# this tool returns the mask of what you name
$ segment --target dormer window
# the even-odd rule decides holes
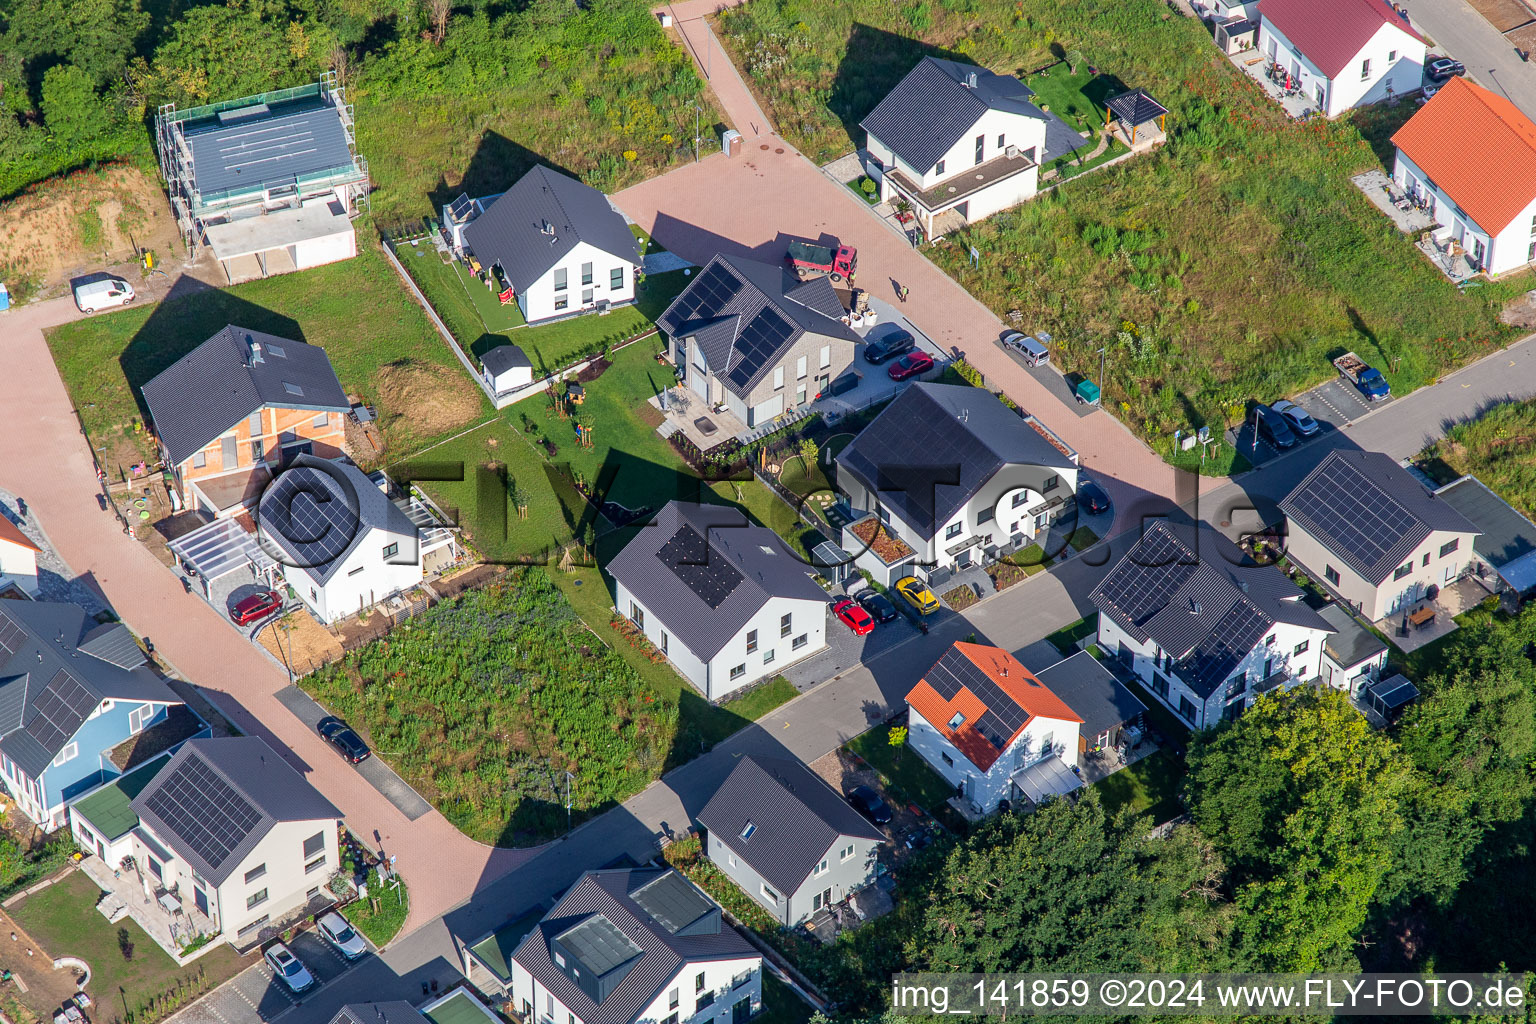
[[[948,727],[952,730],[956,730],[964,721],[964,714],[957,711],[948,722]]]
[[[746,823],[740,834],[743,840],[749,840],[753,835],[757,829],[755,823],[749,820]]]

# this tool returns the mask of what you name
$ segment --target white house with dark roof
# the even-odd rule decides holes
[[[1374,623],[1406,609],[1426,596],[1429,588],[1445,586],[1463,576],[1475,562],[1474,540],[1479,531],[1454,505],[1434,495],[1392,458],[1379,452],[1333,451],[1279,503],[1287,524],[1286,549],[1288,557]]]
[[[1187,543],[1167,522],[1158,522],[1119,560],[1089,596],[1099,611],[1098,647],[1138,677],[1147,690],[1194,729],[1208,728],[1239,714],[1263,693],[1320,679],[1324,641],[1334,628],[1303,600],[1303,592],[1276,567],[1246,564],[1240,551],[1222,535],[1201,525]]]
[[[672,868],[625,868],[588,872],[579,879],[520,944],[513,955],[510,998],[523,1020],[567,1024],[704,1024],[711,1021],[742,1024],[762,1008],[762,962],[760,954],[724,920],[719,905]]]
[[[290,467],[279,474],[261,498],[256,517],[258,542],[280,566],[285,581],[319,621],[329,624],[418,585],[424,577],[418,528],[406,512],[387,497],[382,487],[349,462],[299,456]]]
[[[1487,586],[1523,596],[1536,589],[1536,524],[1474,476],[1464,476],[1437,489],[1435,495],[1455,508],[1479,531],[1473,542],[1479,579]]]
[[[717,867],[782,924],[789,928],[836,904],[868,885],[875,876],[878,849],[887,837],[817,775],[797,760],[744,754],[696,818],[706,831],[705,853]]]
[[[1377,635],[1362,625],[1353,612],[1337,602],[1333,602],[1318,611],[1333,631],[1324,641],[1321,665],[1322,680],[1324,684],[1358,698],[1369,685],[1379,680],[1388,657],[1388,647]]]
[[[503,301],[515,301],[528,324],[549,321],[589,312],[601,312],[633,302],[642,261],[637,240],[626,221],[604,194],[573,178],[540,165],[533,168],[462,228],[463,239],[470,252],[487,268],[498,269],[504,286]]]
[[[513,344],[502,344],[487,351],[481,356],[482,376],[497,400],[531,385],[533,381],[533,364],[521,347]]]
[[[142,874],[145,890],[174,897],[195,933],[218,934],[237,948],[246,949],[276,933],[285,924],[330,902],[323,887],[339,866],[338,829],[341,813],[261,738],[244,736],[189,740],[130,802],[138,821],[130,833],[133,870]]]
[[[672,501],[605,567],[616,583],[616,610],[633,623],[682,675],[712,702],[723,698],[825,648],[829,597],[811,578],[814,569],[792,553],[773,530],[750,525],[738,508]]]
[[[1350,109],[1416,93],[1422,88],[1426,46],[1424,39],[1381,0],[1260,0],[1257,7],[1259,21],[1258,48],[1267,59],[1289,72],[1303,94],[1327,117],[1335,117]]]
[[[872,555],[870,544],[852,533],[857,521],[844,531],[843,548],[856,554],[856,562],[886,584],[919,568],[925,573],[967,567],[1042,539],[1053,523],[1076,515],[1074,496],[1078,475],[1077,454],[1035,419],[1016,414],[985,389],[921,382],[908,386],[837,457],[837,486],[855,510],[877,517],[882,529],[912,550],[909,559],[894,566]]]
[[[0,600],[0,763],[0,781],[25,814],[47,832],[64,825],[67,805],[122,774],[112,757],[114,748],[166,719],[171,710],[185,707],[148,663],[136,640],[121,623],[99,624],[76,604]]]
[[[1081,651],[1035,673],[1036,678],[1057,696],[1083,720],[1079,731],[1081,752],[1111,749],[1120,745],[1126,729],[1140,725],[1147,707],[1088,651]]]
[[[712,406],[724,406],[746,427],[758,426],[785,412],[813,403],[852,363],[860,337],[840,320],[846,311],[826,276],[800,281],[784,267],[717,253],[656,321],[669,340],[668,354],[688,388]]]
[[[1075,128],[1033,103],[1034,92],[1017,79],[976,66],[929,56],[923,58],[860,123],[866,132],[867,173],[879,184],[882,201],[908,200],[926,235],[932,237],[980,219],[1034,197],[1042,164],[1088,144]]]

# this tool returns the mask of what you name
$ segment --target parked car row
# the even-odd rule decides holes
[[[295,995],[306,991],[316,985],[316,977],[283,941],[275,941],[264,950],[263,959],[276,978]],[[370,951],[367,942],[342,915],[333,910],[324,913],[315,920],[318,934],[347,961],[356,961]]]

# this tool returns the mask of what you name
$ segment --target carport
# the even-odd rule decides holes
[[[247,531],[238,518],[219,518],[170,542],[169,548],[190,575],[201,577],[205,582],[205,591],[217,580],[242,569],[249,569],[257,580],[275,577],[276,563],[258,544],[253,533]]]
[[[1082,779],[1057,756],[1050,756],[1013,773],[1011,780],[1015,789],[1034,804],[1039,805],[1050,799],[1069,795],[1084,785]]]

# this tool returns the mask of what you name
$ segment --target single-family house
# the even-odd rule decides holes
[[[956,642],[905,696],[909,711],[907,744],[983,815],[997,810],[1002,801],[1024,797],[1035,803],[1076,790],[1082,783],[1073,770],[1079,763],[1082,717],[1007,651],[977,643]]]
[[[258,541],[280,566],[285,580],[318,621],[329,624],[418,585],[424,576],[416,523],[384,493],[387,484],[376,483],[350,462],[300,455],[278,475],[262,497],[256,519]]]
[[[345,436],[345,418],[351,407],[323,348],[230,325],[146,382],[141,389],[163,461],[171,471],[177,495],[186,506],[217,516],[234,515],[255,505],[275,469],[302,452],[329,459],[341,454]]]
[[[1430,588],[1450,584],[1470,570],[1477,558],[1472,544],[1479,530],[1452,504],[1433,495],[1411,474],[1385,453],[1362,451],[1333,451],[1279,503],[1287,523],[1286,555],[1372,623],[1404,610],[1426,596]]]
[[[404,1000],[344,1004],[330,1020],[328,1024],[500,1024],[502,1019],[495,1014],[467,987],[461,984],[423,1004],[419,1009]]]
[[[836,485],[856,512],[869,513],[845,528],[841,546],[856,555],[856,563],[885,585],[920,569],[925,574],[969,567],[1044,539],[1051,526],[1076,515],[1074,495],[1078,475],[1077,454],[1036,419],[1016,414],[983,388],[916,382],[904,390],[836,457]],[[878,532],[900,542],[885,546],[867,536],[874,525],[878,521]]]
[[[1335,689],[1346,692],[1352,697],[1359,697],[1364,689],[1380,678],[1388,656],[1388,647],[1378,636],[1363,625],[1349,609],[1336,601],[1319,610],[1319,614],[1333,630],[1324,640],[1321,667],[1323,683]]]
[[[190,740],[133,796],[128,805],[137,822],[107,852],[108,866],[115,868],[129,855],[147,890],[172,895],[196,932],[217,935],[244,950],[267,938],[298,917],[330,902],[323,886],[340,865],[337,840],[341,813],[265,741],[253,735]],[[76,816],[76,832],[80,835],[83,816]]]
[[[111,755],[115,748],[159,722],[183,703],[149,665],[136,640],[122,623],[99,624],[79,606],[65,603],[0,600],[0,769],[0,779],[24,813],[47,832],[65,824],[67,803],[121,774]]]
[[[513,953],[510,997],[522,1020],[566,1024],[576,1020],[582,1024],[702,1024],[716,1020],[742,1024],[762,1007],[762,960],[755,948],[724,920],[718,904],[672,868],[622,868],[587,872],[550,910]]]
[[[13,588],[34,599],[41,595],[37,566],[37,556],[41,550],[20,528],[4,516],[0,516],[0,593]]]
[[[1098,646],[1136,676],[1154,697],[1195,729],[1207,728],[1236,715],[1264,693],[1320,678],[1323,643],[1333,627],[1303,601],[1303,592],[1276,567],[1246,563],[1236,545],[1202,523],[1187,543],[1168,523],[1153,524],[1090,593],[1090,600],[1099,609]]]
[[[846,312],[829,279],[817,276],[801,282],[783,266],[717,253],[657,320],[657,325],[669,340],[668,354],[687,387],[711,406],[727,408],[745,427],[759,426],[783,413],[815,401],[852,364],[859,338],[841,318]]]
[[[533,380],[533,364],[520,346],[509,344],[503,344],[486,351],[481,358],[482,374],[493,395],[498,398],[531,385]]]
[[[1536,260],[1536,124],[1509,100],[1461,77],[1452,77],[1391,137],[1396,150],[1393,173],[1396,183],[1427,205],[1436,223],[1435,236],[1458,243],[1475,269],[1496,275],[1522,268]]]
[[[1036,672],[1034,676],[1083,720],[1079,730],[1082,753],[1110,750],[1119,746],[1129,730],[1139,728],[1146,710],[1145,705],[1088,651],[1079,651],[1071,656]]]
[[[1301,93],[1327,117],[1335,117],[1351,109],[1415,93],[1421,89],[1426,52],[1426,40],[1382,0],[1262,0],[1258,3],[1260,52],[1271,62],[1286,70],[1297,83]]]
[[[811,578],[814,569],[792,553],[773,530],[748,524],[740,509],[675,501],[668,503],[606,566],[616,585],[616,607],[709,701],[719,700],[825,648],[829,597]]]
[[[174,215],[187,245],[208,244],[230,283],[344,260],[357,254],[353,220],[370,189],[368,165],[355,146],[353,111],[334,72],[327,72],[318,82],[180,110],[173,104],[162,105],[155,118],[156,149]]]
[[[1479,532],[1472,542],[1477,562],[1473,568],[1480,581],[1491,589],[1507,591],[1518,597],[1523,597],[1536,588],[1536,524],[1474,476],[1464,476],[1435,490],[1435,495],[1459,511]]]
[[[866,134],[867,172],[878,183],[880,199],[892,202],[906,199],[926,235],[933,238],[1028,200],[1037,193],[1040,166],[1087,144],[1079,132],[1032,102],[1035,93],[1015,77],[997,74],[979,66],[928,56],[921,59],[860,123]]]
[[[504,301],[514,301],[529,324],[555,320],[589,312],[602,312],[634,302],[642,260],[637,239],[626,221],[603,193],[567,175],[538,164],[464,226],[462,233],[467,248],[488,271],[499,272],[498,288]]]
[[[874,879],[878,848],[886,837],[817,774],[797,760],[743,754],[696,819],[706,832],[705,853],[716,866],[785,927],[792,927],[866,887]]]

